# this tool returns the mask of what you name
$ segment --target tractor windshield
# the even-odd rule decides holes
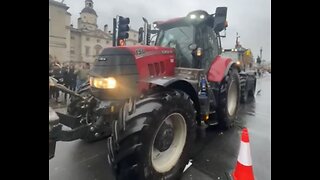
[[[222,53],[221,56],[230,58],[235,61],[240,60],[241,60],[240,54],[237,52],[230,51],[226,51]]]
[[[156,45],[164,47],[168,47],[175,48],[176,52],[177,62],[177,66],[180,67],[192,67],[193,65],[193,61],[192,52],[189,48],[189,45],[193,43],[194,41],[195,28],[192,26],[177,26],[179,27],[174,27],[166,29],[161,29],[158,35],[157,42],[156,40]]]

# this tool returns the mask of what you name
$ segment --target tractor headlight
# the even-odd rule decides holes
[[[195,23],[199,23],[204,21],[205,20],[206,20],[209,15],[206,11],[200,10],[195,10],[197,11],[193,11],[189,13],[186,17],[187,17]]]
[[[196,56],[201,57],[203,53],[202,52],[202,48],[197,48],[196,51]]]
[[[93,87],[101,89],[112,89],[116,88],[117,83],[115,78],[111,77],[106,78],[96,77],[90,77],[90,85]]]
[[[157,23],[153,23],[154,30],[156,28],[157,28],[158,23],[157,25]]]
[[[196,19],[196,15],[195,14],[191,14],[190,17],[190,19]]]

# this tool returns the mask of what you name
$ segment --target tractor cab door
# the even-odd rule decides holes
[[[193,64],[193,59],[192,52],[189,48],[189,45],[194,43],[194,27],[189,25],[185,25],[183,26],[179,26],[171,27],[167,29],[161,29],[159,33],[156,41],[156,45],[158,46],[174,48],[175,50],[177,61],[177,67],[192,68]]]
[[[198,28],[197,28],[195,40],[197,46],[201,48],[203,53],[202,58],[199,59],[198,65],[199,66],[195,68],[205,69],[205,72],[207,72],[216,56],[219,55],[219,46],[217,38],[212,28],[204,24]]]

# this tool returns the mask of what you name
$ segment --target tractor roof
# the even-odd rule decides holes
[[[186,22],[185,17],[180,17],[176,18],[170,19],[166,21],[155,21],[154,24],[158,24],[156,25],[160,28],[169,28],[175,26],[179,26],[188,25],[187,20]]]
[[[170,19],[166,21],[159,21],[153,22],[160,28],[169,28],[179,26],[187,26],[193,24],[195,25],[205,21],[202,20],[205,20],[210,16],[206,11],[202,10],[196,10],[191,12],[187,15],[187,16]]]

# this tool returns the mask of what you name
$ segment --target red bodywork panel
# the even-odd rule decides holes
[[[162,47],[156,46],[132,46],[128,47],[125,47],[134,55],[139,75],[139,79],[141,80],[146,79],[152,76],[154,77],[159,76],[173,76],[174,74],[174,70],[176,66],[176,57],[173,48]],[[148,89],[148,83],[139,82],[139,91],[143,90],[144,89]]]
[[[229,58],[223,57],[219,55],[220,56],[217,56],[211,65],[211,66],[208,72],[208,81],[213,82],[221,82],[223,80],[225,73],[226,69],[227,71],[228,65],[233,61]]]

